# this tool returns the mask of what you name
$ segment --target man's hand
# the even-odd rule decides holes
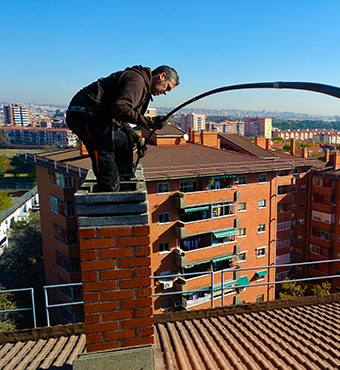
[[[168,122],[168,120],[163,118],[165,117],[163,116],[155,116],[157,117],[153,117],[150,122],[148,127],[152,129],[162,129]]]
[[[137,143],[137,153],[139,158],[143,158],[146,155],[147,149],[144,138],[139,138],[138,142]]]

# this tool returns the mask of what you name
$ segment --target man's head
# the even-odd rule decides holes
[[[169,92],[175,87],[179,84],[179,78],[178,74],[176,70],[168,66],[163,65],[158,67],[152,71],[151,92],[155,96],[163,94],[165,95]]]

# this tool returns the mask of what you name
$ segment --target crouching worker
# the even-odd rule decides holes
[[[66,122],[68,126],[80,139],[84,143],[92,161],[93,170],[97,180],[96,192],[110,192],[119,191],[119,179],[126,180],[131,179],[133,172],[133,149],[136,144],[139,155],[145,154],[145,140],[139,137],[129,123],[149,129],[161,129],[167,124],[167,120],[163,120],[161,116],[157,116],[150,119],[144,115],[152,96],[165,95],[180,83],[176,70],[167,66],[161,66],[153,70],[140,66],[135,66],[122,71],[116,72],[105,78],[102,78],[79,91],[72,99],[67,111]]]

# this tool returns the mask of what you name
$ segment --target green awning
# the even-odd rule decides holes
[[[226,255],[222,256],[212,259],[213,264],[214,263],[222,261],[236,257],[235,256],[235,254],[228,254],[230,255]]]
[[[238,279],[238,284],[241,286],[246,286],[250,285],[250,284],[249,280],[247,276],[242,276],[242,277]]]
[[[260,277],[261,277],[268,274],[268,271],[266,270],[262,270],[258,272],[255,273],[259,276]]]
[[[187,208],[183,211],[186,213],[199,211],[208,210],[211,208],[208,206],[203,206],[203,207]]]
[[[218,238],[220,238],[233,235],[237,235],[238,233],[239,232],[235,229],[228,229],[230,230],[226,230],[218,232],[213,232],[213,235]]]

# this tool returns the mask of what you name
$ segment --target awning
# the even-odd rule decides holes
[[[211,208],[208,206],[202,206],[202,207],[187,208],[183,211],[186,213],[199,211],[208,210]]]
[[[264,276],[268,274],[268,271],[266,270],[262,270],[258,272],[255,273],[260,277]]]
[[[233,235],[237,235],[238,233],[239,232],[235,229],[228,229],[230,230],[226,230],[218,232],[213,232],[213,235],[218,238],[220,238]]]
[[[250,284],[249,280],[247,276],[242,276],[242,277],[238,279],[238,284],[241,286],[246,286],[250,285]]]
[[[230,255],[226,255],[222,256],[212,259],[213,264],[214,263],[222,261],[229,259],[231,259],[235,257],[235,254],[228,254]]]

